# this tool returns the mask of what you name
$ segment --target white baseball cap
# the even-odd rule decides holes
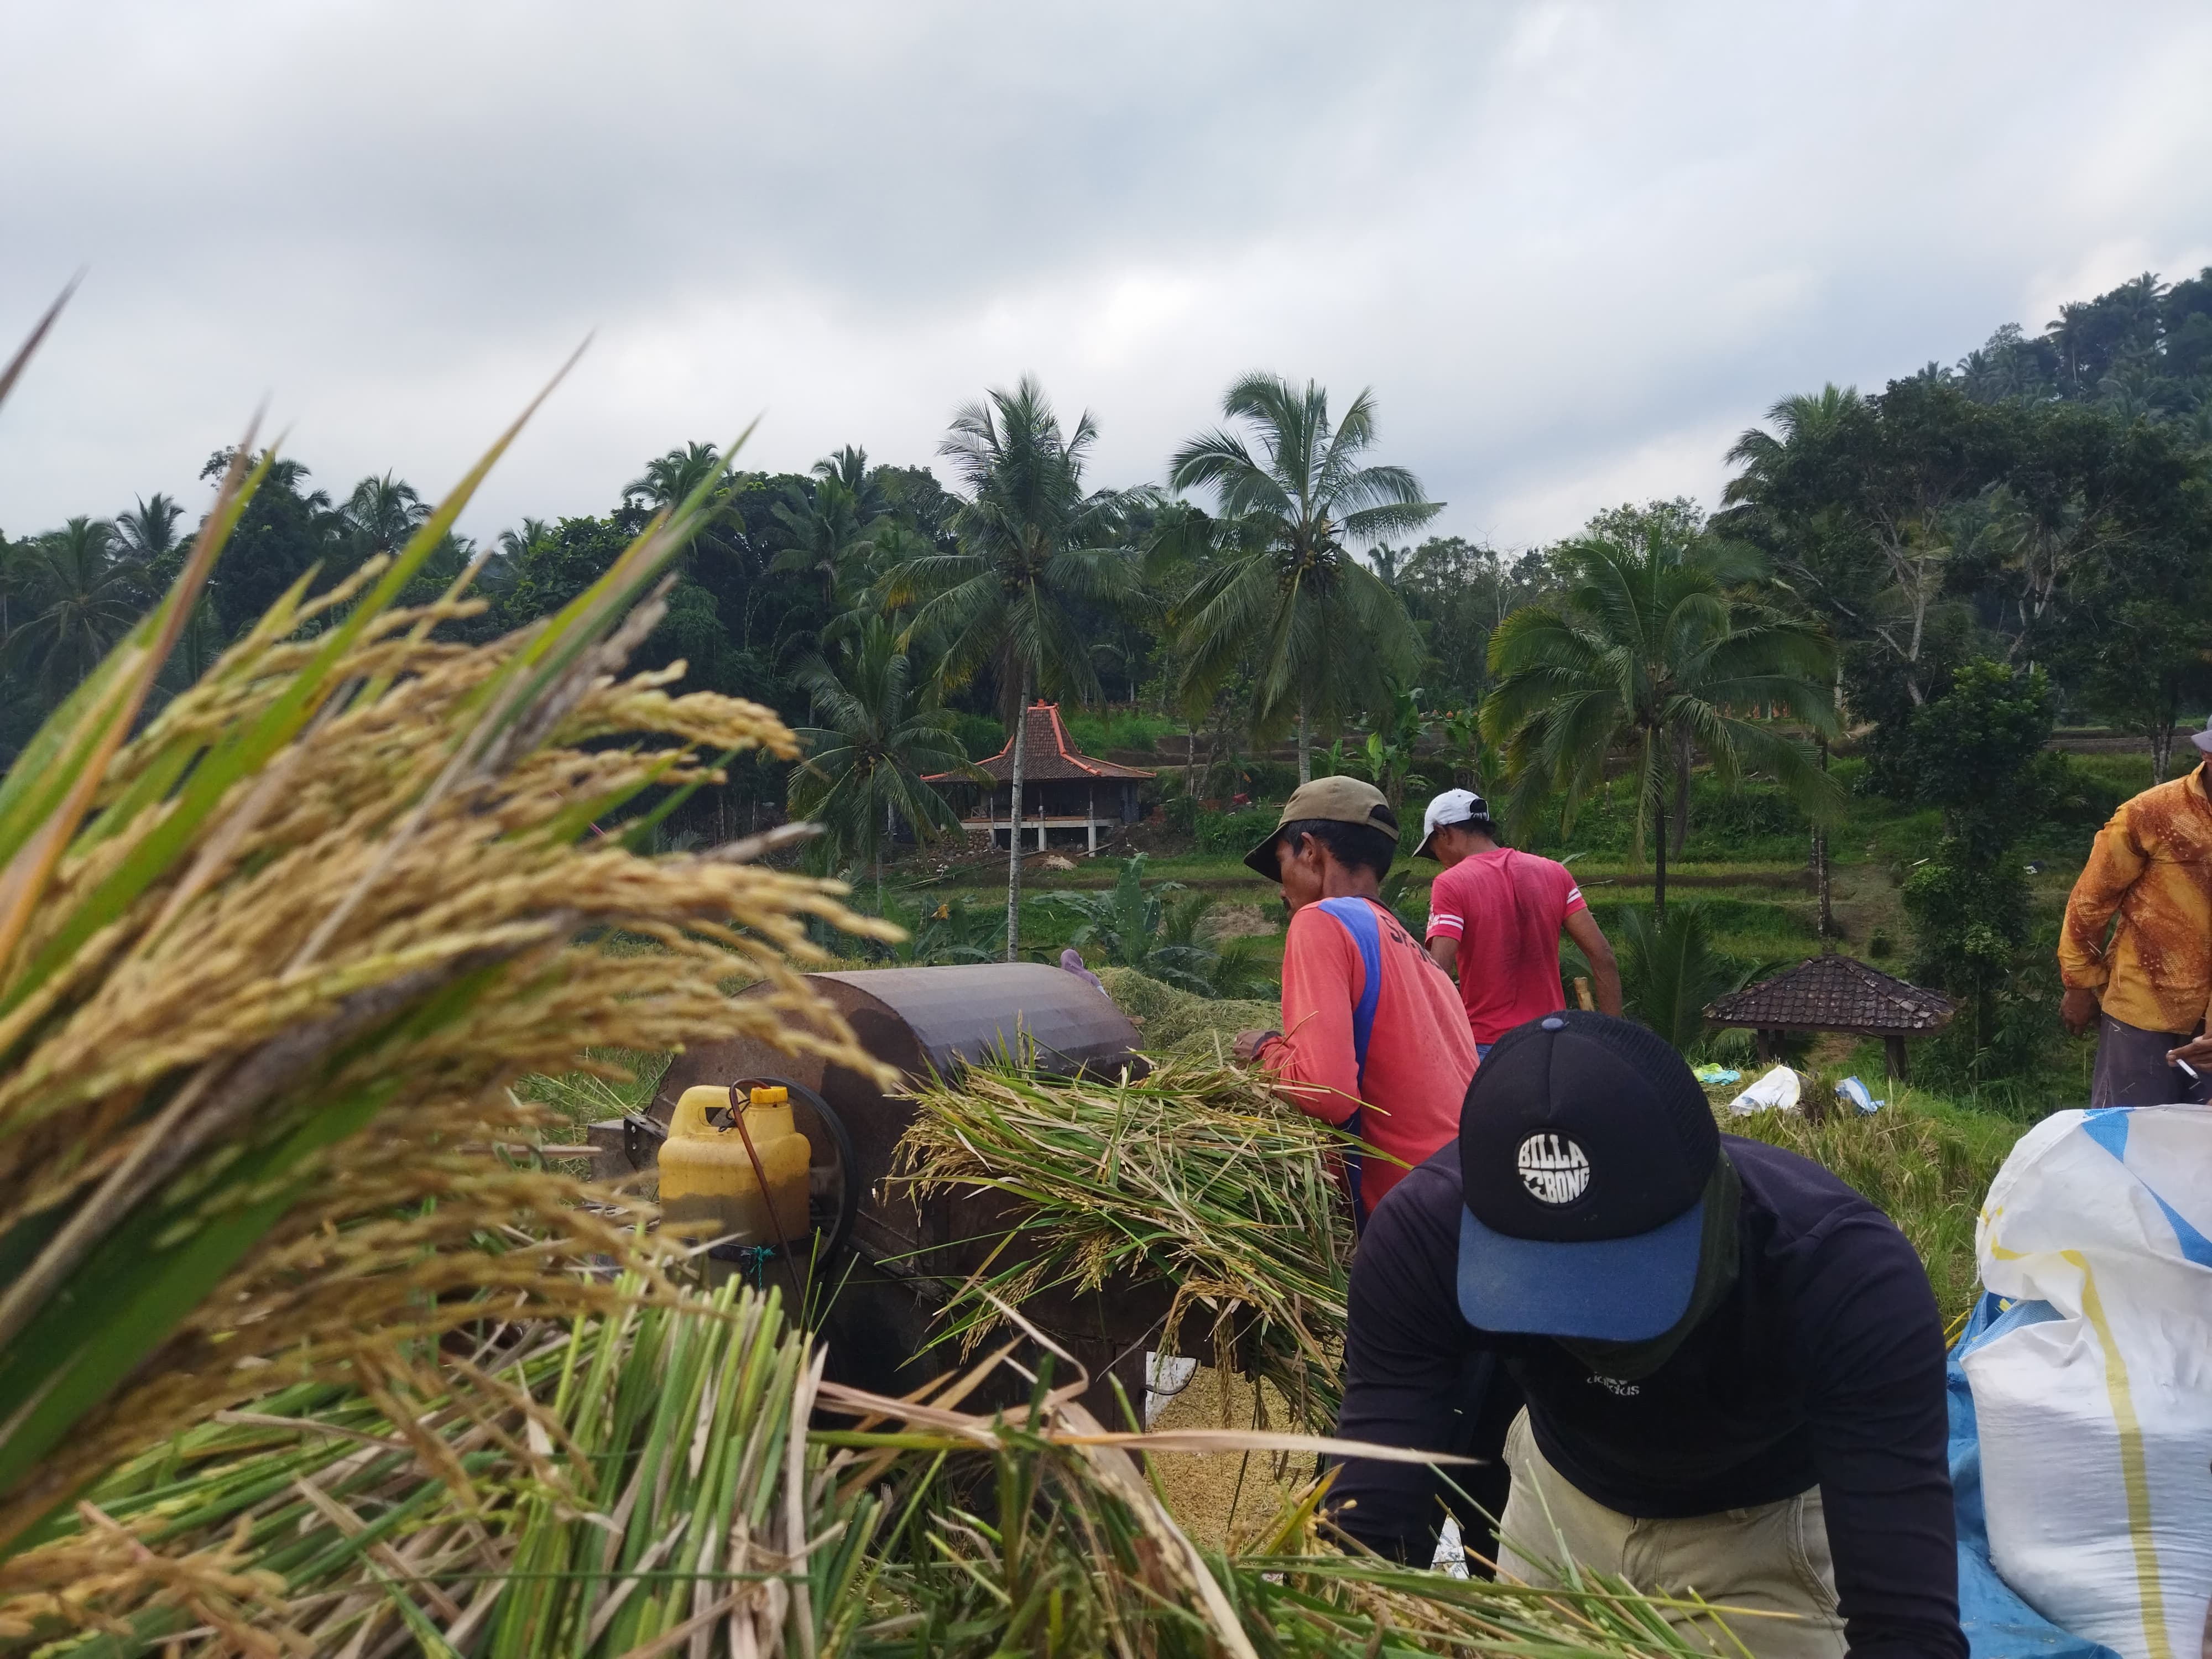
[[[1480,795],[1462,787],[1443,791],[1431,800],[1425,813],[1422,841],[1413,852],[1414,857],[1434,857],[1430,846],[1437,830],[1472,823],[1488,831],[1492,822],[1487,803]]]

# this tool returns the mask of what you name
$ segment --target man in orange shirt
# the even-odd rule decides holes
[[[1474,1044],[1456,989],[1378,896],[1399,841],[1396,818],[1379,790],[1341,775],[1302,785],[1285,805],[1276,828],[1244,860],[1256,872],[1279,882],[1291,914],[1284,950],[1282,1032],[1243,1032],[1235,1043],[1239,1060],[1257,1061],[1276,1074],[1280,1095],[1309,1114],[1347,1129],[1396,1161],[1354,1158],[1349,1170],[1359,1223],[1404,1174],[1457,1137],[1462,1106],[1477,1065]]]
[[[2207,1001],[2212,1001],[2212,721],[2191,740],[2208,760],[2186,776],[2156,786],[2124,803],[2096,837],[2093,850],[2069,897],[2057,954],[2065,991],[2060,1012],[2068,1030],[2078,1038],[2095,1024],[2099,1037],[2090,1104],[2096,1107],[2212,1102],[2212,1033],[2206,1033]]]

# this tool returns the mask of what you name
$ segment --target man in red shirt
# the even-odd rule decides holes
[[[1591,968],[1599,1011],[1618,1018],[1622,1011],[1621,987],[1613,953],[1568,870],[1555,861],[1503,847],[1484,799],[1467,789],[1450,789],[1435,797],[1425,814],[1424,838],[1414,856],[1437,858],[1445,867],[1432,884],[1427,933],[1428,950],[1440,967],[1456,978],[1479,1058],[1509,1029],[1565,1007],[1557,942],[1563,931],[1581,949]]]
[[[1310,1115],[1346,1128],[1395,1160],[1354,1158],[1349,1172],[1360,1222],[1403,1175],[1456,1138],[1463,1099],[1477,1065],[1474,1046],[1449,981],[1380,900],[1380,884],[1395,854],[1399,826],[1383,795],[1369,784],[1340,775],[1303,785],[1285,805],[1277,827],[1244,860],[1256,872],[1279,882],[1291,914],[1285,940],[1282,988],[1283,1031],[1241,1033],[1235,1044],[1237,1059],[1261,1063],[1277,1076],[1279,1094]]]

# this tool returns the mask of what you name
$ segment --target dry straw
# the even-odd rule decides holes
[[[1264,1084],[1236,1069],[1167,1060],[1142,1079],[1058,1081],[1007,1066],[969,1068],[956,1081],[917,1091],[915,1121],[900,1146],[900,1170],[921,1192],[951,1187],[994,1191],[1017,1202],[1017,1222],[985,1269],[954,1294],[948,1328],[970,1346],[999,1319],[998,1304],[1016,1304],[1056,1285],[1092,1290],[1120,1273],[1167,1280],[1177,1292],[1158,1345],[1172,1352],[1186,1316],[1195,1308],[1211,1316],[1202,1341],[1277,1385],[1299,1419],[1323,1425],[1334,1418],[1352,1237],[1332,1162],[1357,1142],[1277,1101]]]

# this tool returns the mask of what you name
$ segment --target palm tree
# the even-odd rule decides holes
[[[1489,664],[1498,682],[1482,708],[1484,735],[1503,747],[1513,786],[1506,805],[1510,822],[1528,824],[1552,790],[1564,791],[1563,820],[1571,828],[1577,806],[1602,784],[1608,754],[1626,748],[1634,758],[1636,856],[1650,834],[1656,848],[1655,912],[1664,914],[1668,782],[1680,786],[1694,748],[1705,750],[1717,777],[1731,784],[1747,769],[1768,770],[1811,816],[1831,811],[1836,788],[1808,746],[1745,714],[1780,708],[1825,738],[1836,732],[1833,645],[1816,626],[1736,597],[1731,591],[1761,574],[1755,554],[1692,531],[1681,514],[1666,510],[1609,516],[1606,532],[1568,544],[1558,556],[1568,580],[1563,604],[1530,605],[1510,615],[1492,638]]]
[[[1187,705],[1202,701],[1230,677],[1249,649],[1259,653],[1255,726],[1278,731],[1295,715],[1301,783],[1311,777],[1311,726],[1316,716],[1333,724],[1383,699],[1389,682],[1409,683],[1420,661],[1420,641],[1397,595],[1352,554],[1351,545],[1413,529],[1431,519],[1441,505],[1426,501],[1417,477],[1402,467],[1362,464],[1374,441],[1374,398],[1364,389],[1333,424],[1326,390],[1310,381],[1302,392],[1275,375],[1255,373],[1233,384],[1223,398],[1224,415],[1254,428],[1262,453],[1255,456],[1243,435],[1221,428],[1194,437],[1170,459],[1170,484],[1177,490],[1210,484],[1218,494],[1219,533],[1210,567],[1194,585],[1178,611],[1187,664],[1179,695]]]
[[[119,514],[112,523],[118,542],[126,556],[148,562],[175,551],[181,543],[174,527],[185,509],[165,494],[158,491],[150,497],[139,499],[136,508]]]
[[[1082,472],[1097,430],[1087,411],[1066,434],[1038,382],[1025,375],[1012,392],[1000,390],[958,410],[941,448],[967,491],[951,517],[957,550],[916,552],[886,574],[879,598],[886,608],[915,607],[902,640],[933,639],[942,643],[941,682],[957,686],[987,666],[994,671],[1012,738],[1012,822],[1019,824],[1026,775],[1026,709],[1042,690],[1096,699],[1099,683],[1076,608],[1080,603],[1123,602],[1135,587],[1134,568],[1107,542],[1121,523],[1123,498],[1111,491],[1085,495]],[[1006,957],[1018,960],[1021,851],[1018,830],[1010,836]]]
[[[870,618],[835,667],[817,655],[801,661],[793,677],[823,725],[799,730],[812,752],[790,775],[787,801],[792,815],[823,823],[833,863],[865,862],[873,865],[879,916],[883,913],[884,856],[900,817],[924,838],[958,831],[959,817],[939,791],[921,781],[925,771],[966,770],[967,762],[947,711],[915,687],[912,665],[890,622]]]
[[[358,482],[338,512],[365,554],[389,553],[406,542],[416,528],[430,516],[431,509],[413,486],[388,471],[383,475],[365,477]]]
[[[862,517],[870,519],[879,517],[890,510],[890,503],[879,482],[871,477],[866,451],[860,446],[843,446],[815,463],[810,471],[818,478],[836,480],[858,500]]]
[[[808,489],[793,485],[789,500],[775,506],[773,514],[792,537],[792,544],[778,552],[768,568],[774,572],[793,571],[812,574],[821,580],[825,600],[836,610],[842,598],[848,598],[856,568],[872,550],[872,538],[884,522],[880,516],[867,516],[860,493],[836,471],[825,470],[826,464],[817,464],[817,478]]]
[[[714,473],[721,464],[721,453],[710,445],[693,441],[648,462],[641,476],[625,485],[623,493],[625,502],[639,498],[649,510],[672,508],[687,499],[698,486]],[[725,495],[732,479],[726,479]]]
[[[1626,1017],[1647,1026],[1687,1057],[1707,1039],[1704,1010],[1717,1000],[1742,988],[1757,969],[1754,965],[1738,964],[1714,948],[1709,916],[1702,905],[1685,902],[1667,915],[1630,908],[1618,918],[1619,960]]]
[[[81,516],[20,550],[8,578],[20,605],[6,641],[6,661],[56,700],[76,686],[139,619],[149,602],[139,563],[118,555],[118,539],[110,522]]]
[[[1865,404],[1856,387],[1839,387],[1828,382],[1819,394],[1793,394],[1771,405],[1766,418],[1778,430],[1773,434],[1759,428],[1747,428],[1723,458],[1728,463],[1742,465],[1745,471],[1725,487],[1722,500],[1729,504],[1755,501],[1771,489],[1793,447],[1802,448],[1832,442],[1848,422],[1863,413]]]

